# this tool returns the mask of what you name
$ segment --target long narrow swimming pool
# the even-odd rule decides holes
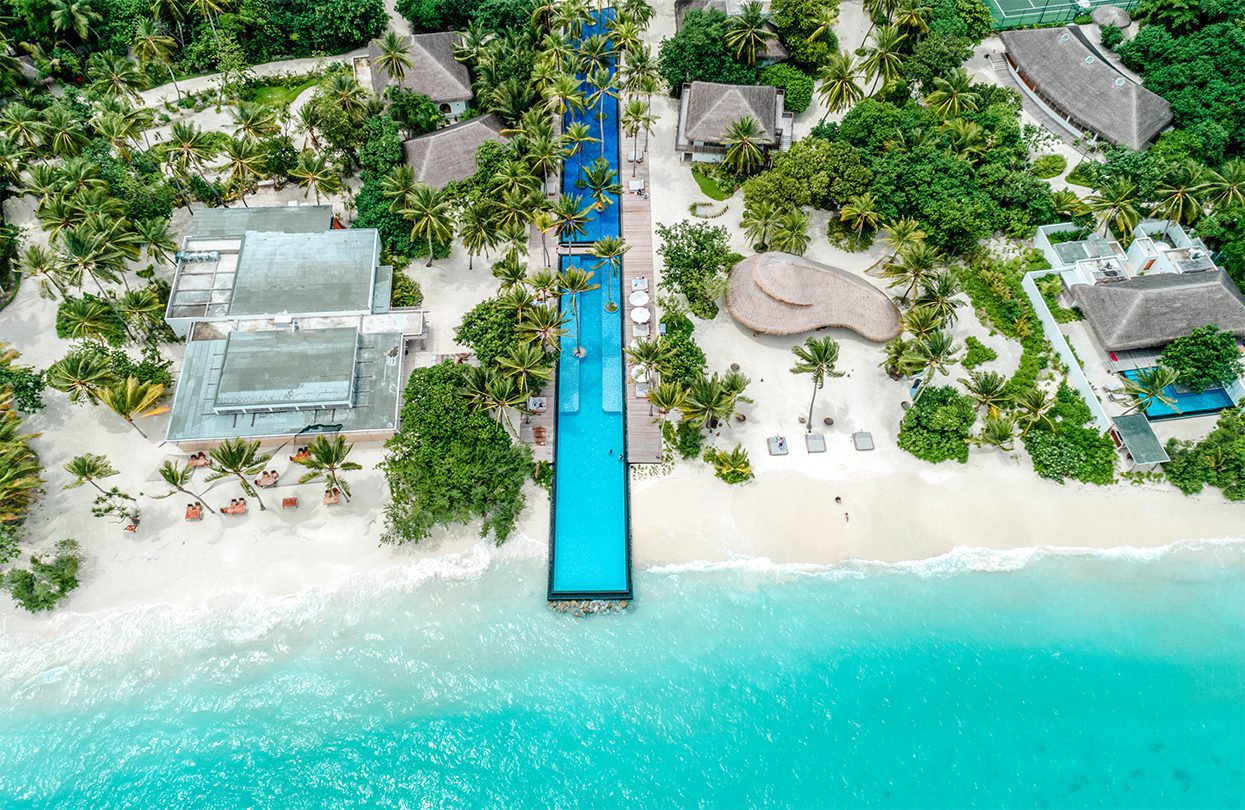
[[[622,352],[622,307],[606,312],[607,287],[613,284],[613,301],[619,301],[621,282],[605,268],[593,272],[600,288],[577,296],[577,318],[570,297],[564,296],[562,306],[568,317],[568,334],[563,338],[558,373],[558,400],[552,530],[548,598],[553,599],[594,598],[629,598],[631,592]],[[591,271],[598,260],[589,256],[566,256],[561,268],[578,267]],[[582,345],[584,357],[576,357],[576,347]]]

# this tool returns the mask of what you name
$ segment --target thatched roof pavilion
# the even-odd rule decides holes
[[[438,104],[456,101],[469,101],[473,96],[468,68],[454,57],[454,48],[460,36],[456,31],[419,34],[405,37],[413,68],[407,69],[399,82],[382,68],[377,66],[377,58],[380,54],[377,41],[373,39],[368,46],[373,90],[379,97],[391,83],[428,96]]]
[[[1172,122],[1171,108],[1166,100],[1131,80],[1100,54],[1076,25],[1063,28],[1015,30],[999,32],[1011,65],[1019,76],[1026,90],[1035,95],[1078,128],[1090,131],[1116,144],[1141,150]]]
[[[504,141],[505,137],[501,133],[504,123],[497,115],[489,114],[438,130],[403,143],[404,162],[412,168],[418,181],[434,188],[440,188],[452,181],[464,180],[478,171],[475,156],[480,145],[487,141]]]
[[[900,317],[898,309],[888,296],[861,276],[787,253],[769,252],[746,257],[731,270],[725,302],[727,309],[737,321],[755,332],[782,335],[803,333],[826,327],[847,328],[872,341],[886,342],[900,333]]]
[[[1217,269],[1198,273],[1161,273],[1137,277],[1127,281],[1096,285],[1077,284],[1070,288],[1070,295],[1080,307],[1100,342],[1108,352],[1161,347],[1179,338],[1186,337],[1195,329],[1211,324],[1238,337],[1245,337],[1245,299],[1224,271]]]
[[[728,125],[742,118],[753,118],[760,127],[759,140],[777,147],[781,139],[780,104],[781,93],[776,87],[761,85],[732,85],[697,81],[683,86],[676,149],[686,152],[695,143],[724,145]]]

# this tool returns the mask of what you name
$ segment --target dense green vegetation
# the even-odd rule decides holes
[[[417,542],[427,537],[435,526],[483,519],[482,534],[491,534],[499,544],[509,536],[524,505],[522,486],[535,468],[529,449],[513,444],[503,425],[473,407],[463,393],[470,367],[446,362],[430,368],[415,369],[404,394],[401,431],[386,444],[389,452],[382,466],[389,484],[391,497],[386,507],[386,530],[383,540],[393,543]]]
[[[49,558],[44,555],[34,554],[30,556],[28,568],[18,567],[9,568],[5,576],[4,583],[13,599],[28,612],[41,612],[51,610],[79,585],[79,574],[82,562],[79,544],[73,539],[64,539],[56,544],[55,555]]]
[[[966,351],[962,364],[967,369],[972,369],[996,359],[998,354],[975,337],[969,336],[965,339]]]
[[[726,43],[727,16],[716,10],[693,10],[686,14],[681,28],[674,36],[663,41],[658,58],[660,76],[671,94],[678,96],[684,83],[700,81],[734,84],[756,84],[757,70],[737,59]]]
[[[949,386],[929,387],[905,414],[901,422],[898,439],[901,448],[924,460],[934,463],[950,460],[966,463],[968,456],[968,441],[976,416],[971,401]]]
[[[1067,477],[1087,483],[1106,485],[1113,482],[1116,448],[1110,437],[1088,426],[1092,415],[1077,391],[1062,383],[1047,410],[1030,410],[1029,428],[1022,434],[1024,443],[1037,473],[1043,477],[1061,481]]]
[[[784,106],[786,110],[797,114],[805,111],[811,103],[814,90],[814,81],[813,77],[793,66],[779,63],[766,68],[760,73],[759,84],[775,86],[784,91]]]
[[[1171,439],[1165,448],[1171,460],[1163,466],[1168,480],[1188,495],[1198,493],[1207,485],[1219,488],[1227,500],[1245,500],[1245,414],[1239,407],[1222,412],[1216,425],[1206,438],[1196,442]]]
[[[656,231],[661,243],[657,253],[662,258],[664,268],[660,285],[662,290],[682,296],[693,315],[711,320],[718,312],[716,300],[721,294],[726,275],[734,265],[744,257],[729,250],[727,230],[723,227],[684,220],[673,225],[658,225]]]
[[[1235,338],[1231,333],[1222,331],[1212,324],[1194,330],[1189,336],[1175,340],[1165,347],[1158,360],[1158,364],[1174,370],[1179,384],[1198,394],[1210,387],[1223,385],[1235,380],[1245,372]]]

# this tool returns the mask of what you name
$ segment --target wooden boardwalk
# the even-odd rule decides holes
[[[622,238],[631,246],[623,260],[623,299],[632,295],[636,286],[646,286],[648,301],[643,307],[649,314],[648,324],[638,326],[631,316],[635,308],[628,301],[624,307],[624,336],[628,345],[638,337],[658,338],[658,315],[656,305],[656,280],[654,274],[653,233],[649,198],[628,190],[641,181],[645,190],[650,189],[648,161],[636,164],[631,161],[631,138],[620,137],[620,151],[623,157],[620,181],[624,189],[622,197]],[[627,448],[629,463],[660,463],[662,459],[662,444],[660,428],[644,393],[648,384],[633,381],[629,368],[625,375]]]
[[[522,415],[519,426],[520,440],[531,447],[535,461],[552,463],[554,459],[555,432],[554,427],[557,404],[556,393],[556,364],[554,374],[539,396],[544,399],[544,408]]]

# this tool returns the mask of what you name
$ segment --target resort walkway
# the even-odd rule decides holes
[[[656,305],[656,280],[654,276],[653,243],[650,199],[637,193],[625,193],[622,198],[622,236],[631,247],[623,260],[623,295],[629,297],[636,286],[645,286],[648,300],[642,308],[648,311],[649,337],[656,338],[659,333]],[[627,396],[626,421],[628,463],[660,463],[662,459],[662,444],[660,427],[645,394],[649,383],[638,383],[628,374],[625,379]],[[648,160],[636,164],[627,159],[623,164],[621,181],[625,190],[640,182],[647,193],[650,188]],[[624,308],[628,315],[625,329],[629,345],[635,338],[636,323],[630,314],[635,308],[628,301]],[[631,140],[625,139],[623,154],[632,158]]]

